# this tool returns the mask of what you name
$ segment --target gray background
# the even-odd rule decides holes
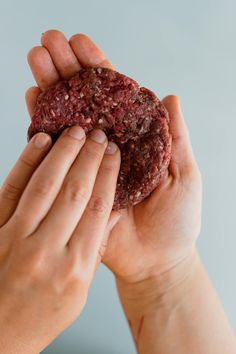
[[[1,1],[0,6],[0,56],[1,74],[0,97],[1,104],[0,167],[0,180],[2,181],[16,159],[26,142],[26,132],[29,122],[24,102],[24,90],[34,82],[27,66],[26,54],[30,47],[38,44],[41,32],[51,28],[60,28],[68,37],[77,32],[87,33],[98,43],[119,70],[135,78],[139,83],[152,89],[161,97],[170,93],[177,93],[181,98],[183,108],[191,134],[195,152],[202,172],[204,185],[203,222],[201,236],[198,244],[201,255],[212,280],[219,293],[232,325],[236,328],[236,295],[235,272],[236,223],[235,210],[236,190],[235,186],[236,176],[235,158],[236,144],[235,133],[236,127],[235,78],[236,50],[235,46],[236,30],[235,18],[236,6],[235,0],[161,1],[87,0],[67,1]],[[135,353],[132,341],[116,293],[113,276],[102,266],[98,272],[90,294],[88,303],[79,320],[49,347],[44,353],[119,354],[124,353],[131,354]]]

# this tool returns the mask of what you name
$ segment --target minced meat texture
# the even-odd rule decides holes
[[[105,132],[109,140],[115,142],[121,150],[121,164],[113,208],[115,211],[138,203],[145,199],[159,184],[169,164],[171,151],[171,138],[169,132],[169,122],[168,113],[164,106],[153,92],[138,85],[133,79],[107,68],[89,68],[82,69],[70,79],[61,81],[56,85],[41,93],[38,97],[32,121],[28,131],[28,139],[38,132],[44,132],[50,135],[55,141],[64,128],[74,125],[79,125],[84,129],[86,134],[95,128],[100,128]]]

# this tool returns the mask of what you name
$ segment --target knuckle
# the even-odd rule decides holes
[[[51,178],[45,179],[46,178],[42,179],[39,178],[35,183],[33,189],[33,193],[38,196],[41,197],[45,197],[52,189],[54,185],[54,180],[50,179]]]
[[[102,217],[106,215],[109,211],[110,207],[111,208],[109,204],[103,197],[99,196],[92,196],[87,206],[89,211],[97,216]]]
[[[82,286],[87,287],[89,283],[90,279],[90,276],[88,270],[84,266],[79,263],[81,263],[79,259],[77,254],[70,257],[65,268],[65,277],[67,281],[71,283],[76,284],[81,287]]]
[[[82,270],[75,272],[74,277],[73,279],[78,280],[78,284],[79,283],[81,287],[87,288],[89,285],[91,281],[91,275],[88,270],[82,269],[84,270]]]
[[[70,155],[75,155],[73,154],[77,153],[78,143],[79,142],[75,139],[66,134],[67,135],[63,135],[60,139],[59,137],[59,141],[58,141],[60,149],[63,150],[63,154],[65,152]]]
[[[13,201],[18,200],[22,192],[21,188],[17,187],[10,183],[6,183],[2,188],[1,191],[1,195],[3,199],[11,200]]]
[[[117,172],[118,172],[117,166],[113,164],[104,164],[102,167],[102,168],[106,175],[107,174],[113,174]]]
[[[29,266],[29,271],[31,275],[39,275],[46,270],[47,266],[47,258],[45,250],[41,248],[40,248],[33,251],[32,252],[29,259],[29,263],[30,267]]]
[[[85,295],[87,294],[90,283],[90,282],[89,278],[86,278],[86,271],[85,273],[81,271],[79,272],[75,272],[69,277],[64,281],[65,285],[64,284],[65,290],[66,295],[71,294],[79,293],[81,296],[81,298]]]
[[[28,213],[25,213],[24,211],[17,209],[16,210],[11,219],[10,222],[11,231],[15,230],[15,234],[14,232],[16,238],[21,238],[17,236],[20,236],[24,235],[24,230],[27,229],[30,224],[30,219]]]
[[[84,183],[78,180],[67,180],[69,181],[65,182],[64,190],[64,194],[72,201],[73,201],[77,202],[82,200],[83,201],[87,202],[88,201],[89,193],[89,187]]]
[[[36,167],[36,163],[30,159],[26,156],[25,157],[24,155],[20,157],[20,162],[25,166],[29,167],[31,169],[35,169]]]
[[[27,243],[21,241],[23,240],[18,240],[14,245],[14,254],[16,255],[13,262],[17,269],[16,273],[19,280],[24,280],[28,282],[45,278],[45,275],[48,270],[49,262],[48,258],[48,253],[45,248],[41,245],[34,245]],[[24,262],[21,260],[24,259]]]
[[[102,145],[101,148],[97,147],[95,148],[89,144],[86,144],[84,148],[84,153],[87,159],[91,161],[100,161],[102,158],[103,154]]]

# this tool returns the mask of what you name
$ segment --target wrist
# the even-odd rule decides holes
[[[189,287],[190,287],[198,268],[199,268],[200,260],[195,248],[186,257],[170,268],[160,273],[154,270],[144,279],[136,281],[128,281],[118,277],[116,277],[116,285],[122,305],[129,319],[134,318],[149,312],[156,308],[163,306],[172,307],[176,306],[183,297]]]

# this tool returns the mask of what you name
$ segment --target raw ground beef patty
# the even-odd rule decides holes
[[[169,164],[171,148],[171,138],[169,132],[169,123],[168,112],[154,93],[147,89],[139,86],[133,79],[107,68],[90,68],[81,70],[69,80],[60,82],[39,95],[30,127],[28,131],[28,138],[39,132],[46,132],[55,140],[66,127],[79,124],[85,130],[86,134],[95,128],[100,128],[105,132],[109,140],[115,142],[121,150],[121,164],[113,209],[117,210],[140,202],[150,194],[159,184]]]

